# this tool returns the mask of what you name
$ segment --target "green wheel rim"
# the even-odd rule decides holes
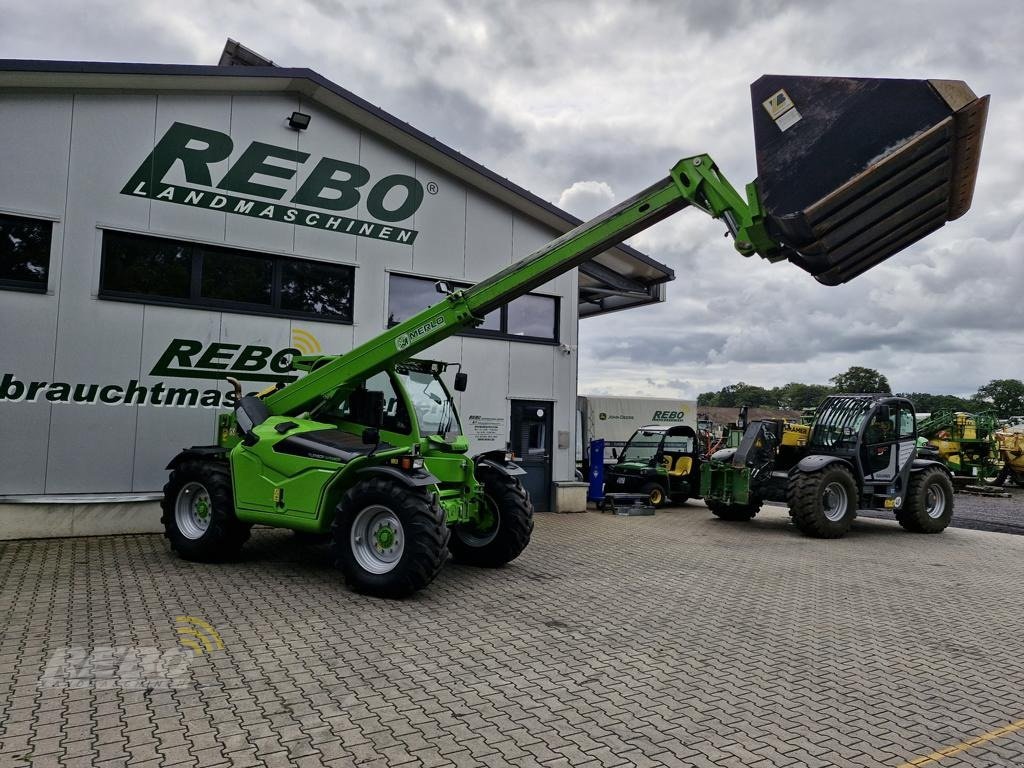
[[[500,526],[500,516],[497,506],[490,497],[484,496],[484,502],[489,510],[489,519],[484,526],[479,527],[472,523],[465,523],[454,526],[454,532],[460,541],[470,547],[478,548],[486,546],[496,539]]]

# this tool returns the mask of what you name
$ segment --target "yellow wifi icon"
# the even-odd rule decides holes
[[[224,649],[224,645],[221,637],[211,624],[197,617],[181,615],[175,617],[175,621],[178,625],[177,630],[179,644],[184,647],[192,649],[196,656]]]
[[[319,354],[322,350],[320,343],[317,339],[311,332],[297,328],[292,329],[292,341],[293,347],[297,349],[305,355]]]

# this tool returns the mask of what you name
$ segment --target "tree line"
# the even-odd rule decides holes
[[[739,407],[743,405],[783,410],[799,410],[816,407],[827,395],[847,393],[892,393],[887,378],[877,370],[859,366],[854,366],[832,377],[827,384],[811,384],[792,382],[779,387],[766,388],[744,382],[728,385],[716,392],[701,393],[697,400],[698,406]],[[917,392],[894,393],[912,400],[917,411],[923,413],[947,410],[974,412],[995,410],[1000,419],[1024,414],[1024,381],[1016,379],[995,379],[979,388],[975,394],[967,398],[957,396]]]

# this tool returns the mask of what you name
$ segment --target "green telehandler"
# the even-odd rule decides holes
[[[794,263],[828,286],[845,282],[969,210],[988,105],[962,82],[765,76],[751,86],[759,179],[746,186],[746,200],[731,186],[707,154],[681,159],[664,179],[476,285],[457,291],[438,281],[439,302],[342,355],[297,358],[294,366],[306,375],[258,395],[239,396],[233,413],[223,416],[217,445],[186,448],[170,462],[161,518],[172,548],[185,558],[204,561],[228,558],[239,552],[253,523],[331,536],[337,561],[352,589],[379,596],[402,597],[429,585],[449,555],[463,563],[496,568],[516,558],[527,547],[533,526],[533,510],[510,452],[498,451],[472,456],[443,376],[448,364],[414,357],[445,338],[480,323],[488,313],[685,208],[693,207],[723,221],[741,255]],[[453,380],[456,390],[467,386],[462,372]]]

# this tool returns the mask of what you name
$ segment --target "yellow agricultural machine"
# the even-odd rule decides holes
[[[995,482],[999,485],[1003,485],[1007,479],[1014,481],[1019,487],[1024,487],[1024,423],[1003,428],[995,432],[996,443],[1003,465]]]
[[[999,448],[996,441],[997,420],[994,412],[971,413],[942,410],[931,414],[917,425],[922,456],[925,452],[931,453],[948,467],[955,480],[975,482],[993,478],[998,474],[1000,467]]]

